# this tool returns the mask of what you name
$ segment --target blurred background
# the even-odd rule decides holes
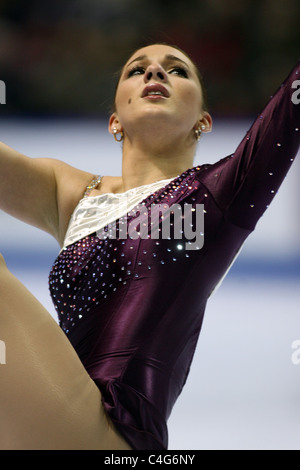
[[[189,0],[184,2],[176,0],[84,0],[45,0],[41,2],[34,0],[0,0],[0,57],[1,79],[8,83],[8,100],[5,113],[78,115],[100,116],[107,113],[112,100],[115,83],[114,76],[127,59],[129,54],[137,48],[151,42],[162,41],[177,45],[189,53],[201,69],[207,85],[210,105],[214,113],[223,116],[256,114],[270,92],[283,79],[286,72],[299,56],[299,0],[293,0]]]
[[[300,4],[298,0],[192,0],[188,1],[164,0],[43,0],[0,0],[0,79],[6,83],[6,105],[0,105],[0,139],[17,150],[32,157],[54,157],[93,173],[119,175],[121,168],[121,148],[108,133],[107,124],[119,70],[132,52],[139,47],[152,42],[165,42],[179,46],[187,52],[199,66],[206,84],[209,108],[214,120],[213,133],[203,136],[198,147],[195,163],[211,163],[233,152],[259,112],[300,57]],[[170,419],[170,449],[300,449],[300,366],[292,363],[292,342],[300,338],[300,231],[299,190],[300,162],[297,158],[273,203],[257,226],[222,285],[209,302],[202,332],[188,381]],[[10,268],[41,301],[56,319],[48,292],[46,277],[59,250],[58,244],[47,235],[0,212],[0,248]]]

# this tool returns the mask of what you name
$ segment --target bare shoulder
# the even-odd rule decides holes
[[[51,163],[54,171],[56,183],[56,191],[58,215],[58,229],[57,238],[60,244],[62,244],[70,218],[76,206],[83,196],[86,188],[91,182],[95,175],[92,173],[76,168],[62,161],[53,159]]]
[[[113,193],[117,193],[122,192],[122,177],[120,176],[110,176],[102,175],[101,184],[94,189],[90,194],[92,196],[96,196],[102,194]]]
[[[83,198],[86,188],[92,181],[96,175],[90,172],[79,169],[60,160],[52,159],[45,159],[45,164],[50,164],[55,174],[56,188],[57,212],[58,216],[56,237],[61,246],[62,246],[71,216],[79,202]],[[101,184],[91,191],[90,196],[108,193],[116,193],[120,191],[122,186],[122,177],[114,176],[102,176]],[[98,174],[101,174],[101,168],[100,170]]]

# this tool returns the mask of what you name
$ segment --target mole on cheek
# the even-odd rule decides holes
[[[131,104],[131,100],[132,102],[131,98],[129,98],[128,103],[129,104]]]

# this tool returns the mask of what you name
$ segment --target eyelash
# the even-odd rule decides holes
[[[184,68],[180,67],[175,67],[171,69],[170,69],[169,73],[177,72],[176,73],[176,74],[185,78],[188,78],[188,74],[186,70]],[[138,74],[142,74],[146,71],[145,70],[144,68],[140,66],[137,66],[133,68],[128,72],[128,78],[137,74],[137,72],[139,72]]]
[[[130,77],[136,74],[136,72],[140,72],[143,73],[144,71],[144,69],[142,67],[138,66],[134,67],[128,72],[128,77]]]

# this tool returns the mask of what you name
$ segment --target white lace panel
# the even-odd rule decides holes
[[[124,216],[151,194],[165,186],[175,178],[171,178],[135,188],[129,190],[123,193],[116,194],[112,193],[103,194],[98,196],[88,196],[80,200],[71,217],[65,237],[63,249],[75,242],[89,235],[98,231],[107,225]]]

